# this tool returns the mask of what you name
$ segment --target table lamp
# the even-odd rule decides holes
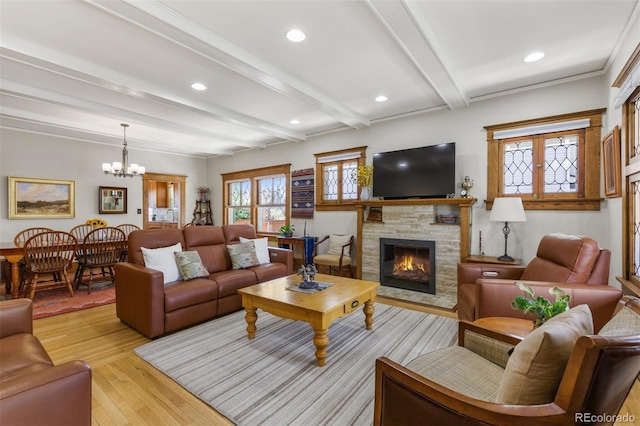
[[[509,222],[525,222],[526,218],[521,198],[517,197],[497,197],[494,200],[490,216],[490,221],[495,221],[504,222],[503,233],[504,233],[505,245],[504,255],[499,257],[497,260],[511,262],[515,259],[507,254],[507,242],[510,231],[509,226]]]

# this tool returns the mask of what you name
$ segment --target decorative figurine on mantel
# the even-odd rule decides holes
[[[469,176],[465,176],[464,180],[461,184],[462,189],[460,193],[461,198],[469,198],[470,196],[469,191],[473,186],[473,182],[470,178]]]
[[[314,281],[317,273],[317,270],[314,264],[310,264],[308,265],[303,265],[298,271],[297,275],[302,275],[304,281],[300,283],[299,282],[298,287],[304,289],[314,289],[318,288],[318,283]]]

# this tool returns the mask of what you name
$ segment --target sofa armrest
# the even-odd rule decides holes
[[[13,300],[5,301],[0,304],[0,338],[22,333],[33,334],[33,328],[32,303],[30,299],[22,298]]]
[[[164,278],[162,272],[136,264],[124,262],[119,262],[115,266],[116,313],[120,320],[150,338],[164,334]]]
[[[424,424],[427,418],[429,424],[448,425],[473,424],[510,424],[514,425],[558,423],[566,412],[554,403],[531,406],[503,405],[477,400],[456,392],[425,378],[410,370],[382,356],[376,360],[375,377],[374,425]]]
[[[42,369],[31,373],[22,375],[3,381],[0,391],[0,424],[65,425],[91,425],[91,369],[84,361],[72,361],[60,365]]]
[[[459,263],[457,269],[458,277],[458,285],[473,283],[478,279],[486,278],[503,279],[519,279],[526,267],[521,266],[511,265],[491,264],[469,263]]]
[[[571,307],[582,304],[587,304],[591,310],[594,324],[594,333],[598,332],[611,318],[616,307],[623,294],[622,291],[612,286],[545,282],[539,281],[521,281],[531,287],[534,291],[536,296],[542,296],[550,300],[554,298],[549,294],[549,289],[556,286],[566,291],[570,296],[569,306]],[[505,317],[524,318],[522,311],[511,308],[511,303],[515,297],[524,293],[510,280],[495,280],[481,279],[476,282],[476,318],[493,317]],[[534,316],[529,315],[525,317],[534,319]]]
[[[269,247],[269,254],[271,262],[277,262],[285,264],[287,267],[288,273],[289,275],[293,274],[293,250],[289,249],[279,248],[273,247]]]

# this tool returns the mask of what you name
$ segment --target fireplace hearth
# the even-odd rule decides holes
[[[380,284],[383,285],[426,293],[435,294],[435,241],[400,239],[380,238]]]

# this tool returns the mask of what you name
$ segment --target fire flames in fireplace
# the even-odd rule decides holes
[[[396,256],[394,265],[392,275],[395,278],[414,281],[422,281],[427,282],[429,279],[429,266],[426,259],[425,259],[411,255],[405,255],[403,256]]]
[[[380,281],[381,285],[431,294],[435,294],[435,272],[436,268],[435,259],[435,241],[381,238],[380,243]]]

